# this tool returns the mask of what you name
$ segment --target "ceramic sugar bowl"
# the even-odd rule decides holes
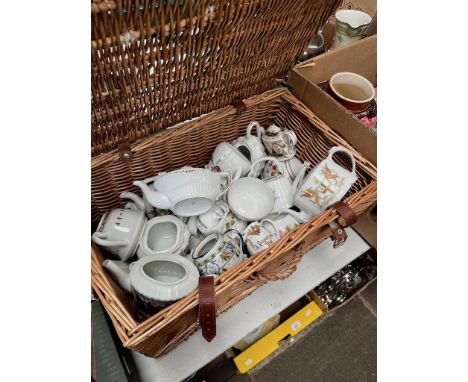
[[[146,220],[145,211],[126,208],[120,208],[106,212],[102,217],[96,231],[92,236],[92,241],[102,247],[115,256],[125,261],[135,254]]]
[[[217,234],[212,234],[206,237],[194,250],[192,254],[193,261],[202,276],[215,276],[219,275],[230,268],[246,259],[246,256],[243,252],[243,240],[241,234],[235,230],[228,230],[223,235]]]
[[[266,150],[267,154],[272,155],[276,157],[281,160],[287,160],[293,157],[296,152],[295,147],[297,143],[297,136],[293,131],[285,129],[283,130],[279,127],[273,124],[274,125],[269,126],[265,132],[262,136],[262,141]]]
[[[342,199],[357,179],[355,171],[355,160],[351,153],[345,148],[340,146],[334,146],[329,152],[327,158],[320,163],[314,170],[309,173],[297,190],[294,199],[294,205],[298,207],[301,211],[301,218],[305,221],[319,214],[331,205]],[[344,153],[351,158],[352,166],[352,170],[350,171],[336,163],[333,159],[334,154],[340,152]]]
[[[261,137],[264,133],[264,129],[260,125],[259,123],[254,121],[249,124],[247,128],[246,135],[235,140],[231,144],[239,150],[251,163],[258,159],[266,156],[265,149],[262,143]],[[258,177],[260,174],[264,166],[263,162],[257,164],[254,168],[254,177]],[[254,128],[256,129],[257,135],[252,135],[252,130]]]
[[[174,302],[185,297],[197,288],[199,276],[198,271],[194,264],[189,260],[181,256],[166,255],[154,256],[155,255],[142,258],[137,261],[130,264],[120,261],[110,260],[106,260],[102,263],[103,267],[112,273],[117,280],[120,286],[125,290],[134,294],[139,303],[137,307],[141,316],[146,317],[153,314]]]
[[[165,216],[160,216],[149,220],[146,224],[142,234],[137,252],[137,256],[140,258],[152,255],[183,255],[188,246],[190,235],[188,227],[178,218],[172,215],[167,215]]]

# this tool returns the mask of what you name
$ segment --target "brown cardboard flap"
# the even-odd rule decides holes
[[[310,81],[317,83],[324,81],[329,80],[332,75],[338,72],[349,71],[359,74],[367,78],[375,86],[377,86],[377,34],[364,39],[358,42],[321,55],[311,60],[306,63],[295,68],[299,72]]]

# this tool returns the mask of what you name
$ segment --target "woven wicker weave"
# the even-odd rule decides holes
[[[293,66],[310,38],[325,21],[338,4],[340,0],[313,0],[185,1],[96,1],[92,2],[92,154],[96,155],[116,148],[119,143],[127,140],[134,141],[181,122],[228,105],[235,97],[246,98],[273,88],[277,79],[282,79]]]
[[[230,141],[244,134],[248,123],[255,120],[265,127],[272,123],[294,130],[298,138],[298,157],[315,165],[325,158],[329,149],[336,144],[347,147],[356,158],[358,179],[344,199],[359,214],[376,200],[376,168],[285,89],[273,89],[244,100],[247,109],[239,114],[234,107],[228,106],[235,96],[250,96],[275,86],[275,78],[281,78],[294,63],[310,37],[335,8],[339,1],[294,1],[183,2],[150,7],[148,2],[93,2],[92,60],[93,105],[92,216],[94,225],[103,212],[121,205],[119,194],[123,191],[140,192],[131,184],[134,180],[141,179],[186,165],[201,166],[207,163],[215,146],[222,141]],[[92,285],[109,315],[124,346],[153,357],[160,356],[171,349],[196,330],[198,299],[197,291],[140,323],[137,318],[134,300],[119,287],[101,265],[105,255],[92,245]],[[305,253],[331,234],[326,224],[339,218],[334,209],[330,209],[296,229],[264,251],[236,266],[215,279],[217,314],[223,312],[269,280],[283,279],[289,276]],[[116,149],[117,143],[137,140],[132,146],[133,160],[122,162]],[[129,56],[118,55],[131,38],[123,32],[129,28],[139,33],[138,39],[130,44]],[[170,129],[162,130],[179,121],[198,116],[206,112],[210,113]],[[138,44],[139,40],[150,33],[154,41]],[[205,15],[206,5],[213,5],[214,16]],[[190,52],[182,64],[178,58],[182,51]],[[166,43],[161,45],[159,37],[164,33]],[[187,30],[204,32],[184,35]],[[149,67],[155,67],[154,76],[150,75]],[[341,164],[349,167],[345,159]]]

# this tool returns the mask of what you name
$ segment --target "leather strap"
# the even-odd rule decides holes
[[[120,143],[118,146],[118,150],[120,159],[124,161],[129,161],[132,159],[133,155],[132,151],[131,150],[131,146],[129,141],[125,141],[127,142]]]
[[[216,315],[215,298],[214,281],[214,277],[211,276],[207,277],[199,277],[199,323],[201,327],[203,336],[209,343],[216,335]]]
[[[232,101],[232,105],[236,108],[237,112],[237,114],[240,114],[246,110],[247,108],[246,104],[240,98],[236,98]]]
[[[357,220],[357,216],[355,212],[344,202],[339,201],[332,206],[337,212],[345,221],[346,223],[346,227],[351,225],[355,223]]]
[[[333,247],[336,248],[344,244],[348,236],[343,227],[347,227],[353,224],[357,221],[357,216],[355,212],[344,202],[339,201],[332,206],[337,212],[345,221],[345,225],[343,226],[339,225],[336,221],[329,222],[329,226],[332,232],[331,238],[334,242]]]
[[[348,236],[343,227],[339,225],[336,221],[329,222],[329,226],[332,231],[332,235],[331,237],[333,241],[334,239],[333,247],[336,248],[344,244]]]

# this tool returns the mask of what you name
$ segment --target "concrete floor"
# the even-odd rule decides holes
[[[228,381],[232,382],[250,381],[255,382],[297,382],[312,381],[316,382],[325,381],[339,382],[343,381],[358,382],[376,381],[377,353],[376,323],[377,301],[377,282],[373,282],[362,292],[354,297],[344,305],[320,319],[313,325],[298,335],[293,343],[286,345],[264,362],[260,364],[247,375],[237,375]]]

